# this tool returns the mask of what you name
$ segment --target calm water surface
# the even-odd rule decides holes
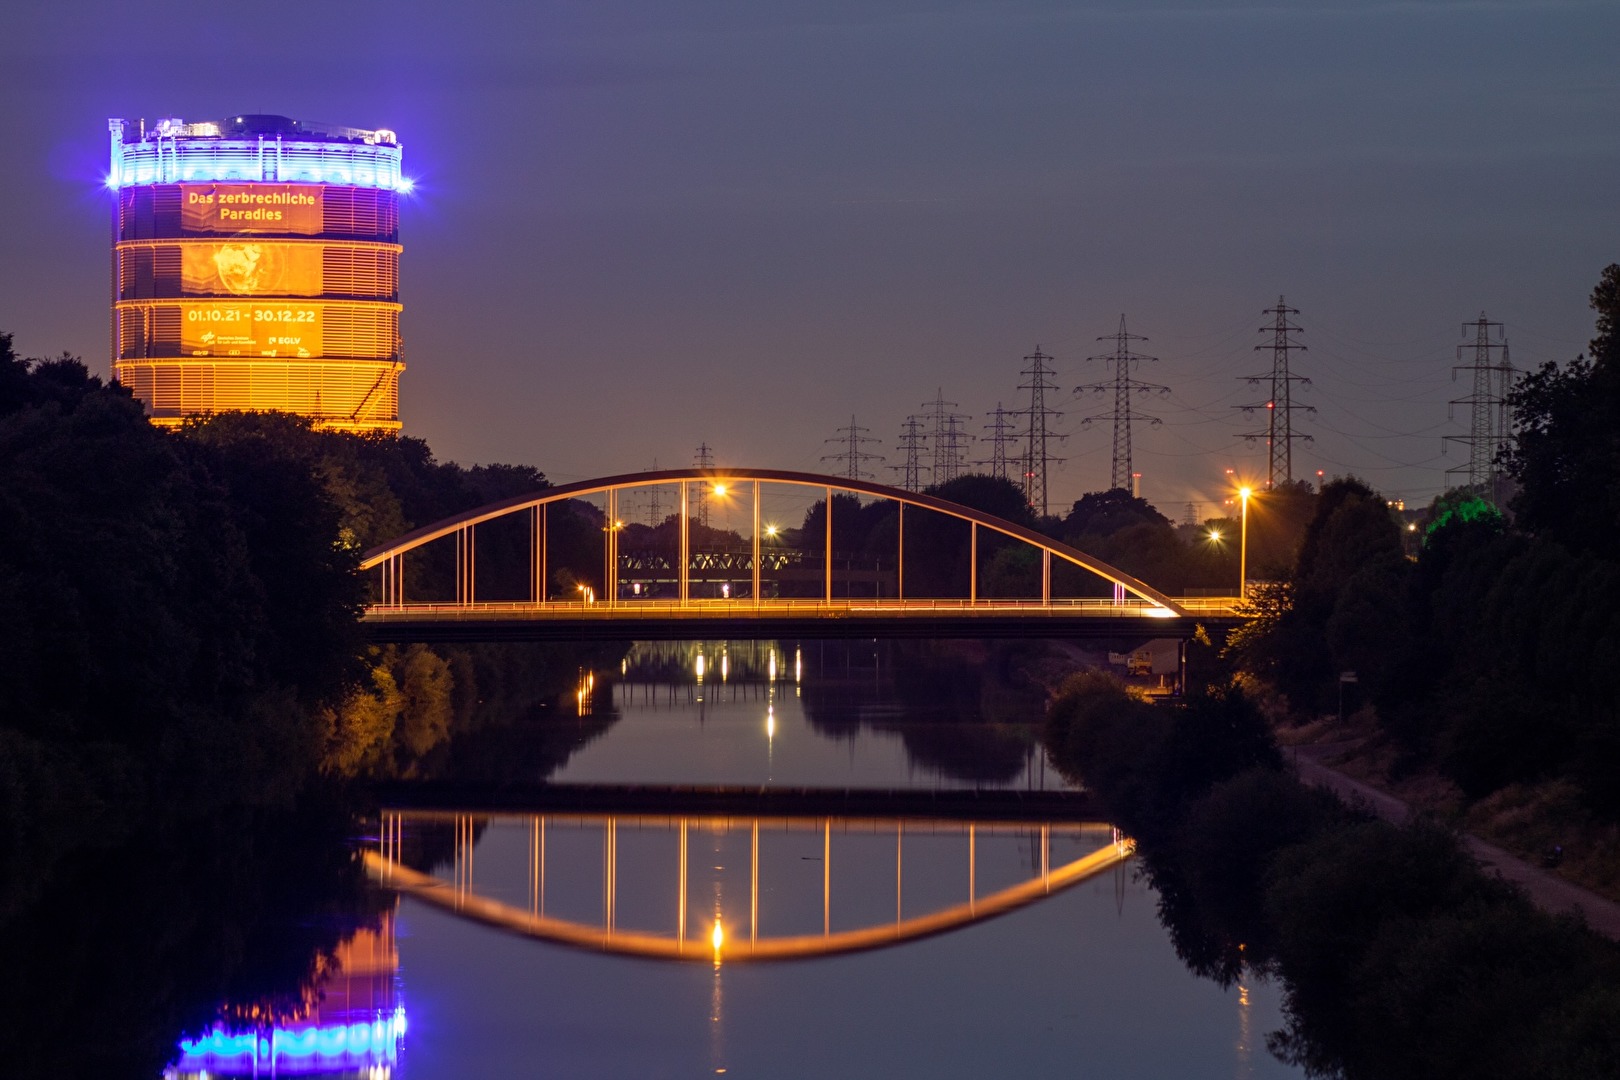
[[[1186,972],[1156,919],[1154,895],[1126,867],[1025,908],[945,935],[877,951],[772,965],[689,964],[600,955],[516,938],[407,900],[399,913],[399,963],[412,1024],[401,1067],[406,1076],[843,1077],[933,1076],[1262,1077],[1292,1074],[1264,1051],[1263,1035],[1281,1025],[1274,985],[1225,990]],[[936,698],[907,704],[901,683],[938,678],[934,673],[892,670],[905,660],[811,645],[797,647],[737,645],[688,650],[682,674],[632,653],[625,673],[591,704],[617,711],[618,721],[556,774],[560,781],[870,786],[1061,786],[1026,728],[985,725],[975,702]],[[835,838],[833,920],[888,917],[894,873],[893,840],[840,833]],[[764,926],[774,904],[795,910],[783,932],[811,931],[819,917],[819,835],[768,834]],[[551,835],[549,902],[584,920],[601,920],[601,830],[558,825]],[[646,889],[643,904],[619,902],[618,917],[661,930],[672,921],[668,830],[652,825],[634,834],[647,855],[638,861],[628,837],[619,840],[619,896]],[[906,908],[945,907],[966,895],[960,834],[912,838]],[[746,840],[739,830],[691,840],[713,858],[690,884],[690,894],[746,912]],[[510,899],[520,904],[525,829],[490,826],[475,849],[477,871],[498,895],[504,867]],[[981,893],[1027,872],[1029,838],[1002,836],[981,840],[975,853]],[[705,657],[703,684],[696,676],[696,650]]]
[[[1155,916],[1155,897],[1126,863],[1004,915],[887,948],[780,963],[692,962],[612,955],[524,937],[406,896],[372,954],[383,956],[409,1024],[391,1075],[412,1078],[607,1077],[1273,1077],[1298,1074],[1267,1054],[1263,1037],[1281,1026],[1276,985],[1222,988],[1186,972]],[[718,920],[729,937],[832,934],[906,919],[989,897],[1054,867],[1111,844],[1103,824],[1083,832],[885,822],[686,821],[656,817],[616,820],[520,817],[402,821],[400,843],[441,853],[430,872],[445,883],[517,912],[662,936],[706,940]],[[1042,759],[1027,703],[976,680],[968,663],[840,648],[744,644],[638,648],[620,671],[583,673],[575,709],[617,718],[555,773],[559,781],[854,787],[1064,786]]]

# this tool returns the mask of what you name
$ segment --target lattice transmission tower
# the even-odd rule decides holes
[[[1052,432],[1050,421],[1060,418],[1064,414],[1047,406],[1047,392],[1060,389],[1052,379],[1056,372],[1049,363],[1053,358],[1043,353],[1038,344],[1035,352],[1023,358],[1026,365],[1019,373],[1028,380],[1018,386],[1030,392],[1029,407],[1020,413],[1025,419],[1025,445],[1022,457],[1022,488],[1028,505],[1042,517],[1048,516],[1048,477],[1052,465],[1061,464],[1064,459],[1051,456],[1050,443],[1060,442],[1066,437]]]
[[[708,486],[700,483],[697,487],[697,516],[699,524],[706,528],[709,524]],[[693,462],[694,466],[701,469],[712,469],[715,465],[711,447],[704,441],[696,450]]]
[[[1466,350],[1473,349],[1473,362],[1453,367],[1453,381],[1461,371],[1473,372],[1472,391],[1469,396],[1451,401],[1450,406],[1468,405],[1471,416],[1470,434],[1466,436],[1446,436],[1442,444],[1456,442],[1469,446],[1469,462],[1446,471],[1448,487],[1454,474],[1466,476],[1466,483],[1494,505],[1500,502],[1502,481],[1500,457],[1511,438],[1511,418],[1507,400],[1515,376],[1502,323],[1488,321],[1483,311],[1477,321],[1463,324],[1462,331],[1466,338],[1472,328],[1474,340],[1457,346],[1457,359],[1462,362]]]
[[[957,403],[944,401],[941,388],[933,402],[924,402],[924,408],[930,410],[925,415],[931,423],[929,435],[932,446],[932,481],[935,486],[955,479],[964,472],[967,464],[966,450],[973,438],[962,426],[971,416],[954,412]]]
[[[646,509],[649,526],[656,528],[663,523],[663,506],[660,487],[656,485],[651,485],[646,488]],[[658,471],[659,466],[656,457],[647,471]]]
[[[1131,352],[1130,342],[1149,340],[1144,336],[1128,333],[1125,317],[1122,313],[1116,333],[1097,337],[1098,342],[1112,340],[1115,346],[1112,353],[1089,356],[1086,361],[1103,361],[1111,368],[1112,378],[1076,387],[1076,393],[1088,390],[1101,394],[1113,391],[1113,406],[1111,411],[1084,418],[1082,423],[1089,426],[1095,420],[1111,420],[1113,428],[1113,444],[1110,487],[1133,492],[1132,431],[1133,422],[1140,421],[1155,425],[1162,423],[1159,418],[1133,410],[1131,398],[1133,394],[1157,393],[1163,396],[1169,393],[1169,387],[1136,379],[1131,372],[1144,360],[1157,362],[1158,358]]]
[[[1021,413],[1003,408],[1002,402],[998,402],[994,410],[992,422],[983,426],[985,430],[990,433],[991,455],[989,459],[976,461],[976,465],[987,467],[991,476],[1004,480],[1010,480],[1010,469],[1016,467],[1018,460],[1016,453],[1013,459],[1014,464],[1010,467],[1007,452],[1008,445],[1016,445],[1022,436],[1014,419]]]
[[[869,436],[869,429],[857,426],[856,419],[852,414],[849,426],[837,429],[838,437],[824,442],[844,447],[841,452],[820,457],[822,462],[834,461],[841,464],[841,475],[854,480],[875,479],[874,474],[865,470],[864,464],[871,461],[883,461],[883,455],[868,453],[860,449],[864,445],[880,441]]]
[[[1312,435],[1293,432],[1292,417],[1295,410],[1314,413],[1315,407],[1293,403],[1294,384],[1309,385],[1310,379],[1292,374],[1290,367],[1290,353],[1305,351],[1306,347],[1292,337],[1303,329],[1290,321],[1289,316],[1299,314],[1298,310],[1287,306],[1284,297],[1280,296],[1277,305],[1262,313],[1274,316],[1273,324],[1260,328],[1260,333],[1272,335],[1269,343],[1255,346],[1255,351],[1271,351],[1273,356],[1272,372],[1242,378],[1251,385],[1268,385],[1270,393],[1267,401],[1235,406],[1248,414],[1261,407],[1267,410],[1267,426],[1265,430],[1244,433],[1240,436],[1251,443],[1260,438],[1266,439],[1268,448],[1267,490],[1292,480],[1291,446],[1295,440],[1314,441]]]
[[[906,490],[915,492],[923,489],[922,474],[929,470],[929,466],[923,463],[923,456],[927,448],[928,437],[923,428],[923,422],[919,416],[914,415],[907,418],[902,428],[897,449],[904,453],[904,461],[902,465],[888,466],[901,473],[901,486]]]

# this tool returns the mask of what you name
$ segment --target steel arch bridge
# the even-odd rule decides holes
[[[736,468],[647,471],[578,482],[492,503],[415,530],[363,553],[361,571],[376,574],[375,600],[363,615],[369,634],[375,641],[666,639],[722,636],[885,637],[1187,637],[1198,623],[1232,621],[1235,598],[1174,598],[1089,554],[1013,522],[936,497],[860,480],[781,470]],[[907,595],[907,509],[943,515],[968,526],[967,596],[942,598]],[[584,584],[565,596],[554,596],[548,582],[552,507],[573,500],[599,497],[605,502],[600,596]],[[837,569],[835,522],[839,495],[894,502],[898,517],[892,576]],[[522,599],[479,599],[475,529],[499,519],[527,520],[527,596]],[[627,494],[653,488],[675,488],[676,549],[664,556],[620,551],[620,500]],[[820,550],[784,550],[767,544],[761,496],[767,486],[815,493],[826,501]],[[980,589],[981,533],[1022,542],[1040,554],[1040,595],[1016,599],[983,596]],[[717,552],[693,550],[693,512],[703,499],[750,496],[752,526],[748,551]],[[407,600],[406,557],[437,541],[454,539],[454,596],[446,600]],[[1110,597],[1055,596],[1053,562],[1077,568],[1109,584]],[[772,574],[818,575],[816,596],[791,598],[764,595]],[[672,596],[643,595],[640,582],[665,573]],[[695,596],[693,585],[726,578],[725,596]],[[873,596],[849,596],[857,579],[875,588]],[[891,579],[894,595],[882,595]]]
[[[728,963],[794,960],[887,948],[946,933],[1015,911],[1120,866],[1134,854],[1135,844],[1108,824],[1092,822],[999,821],[987,822],[881,817],[833,817],[588,813],[552,814],[476,811],[383,809],[376,846],[361,852],[367,874],[379,885],[465,919],[523,937],[590,951],[665,961]],[[793,836],[807,837],[820,853],[820,932],[766,933],[762,898],[783,897],[762,866],[762,847]],[[834,927],[834,864],[851,859],[833,841],[851,838],[886,839],[892,835],[894,918],[854,927]],[[668,834],[676,869],[664,928],[626,927],[618,912],[621,880],[626,871],[619,850],[621,832]],[[547,913],[547,847],[560,831],[582,829],[600,832],[601,920],[597,922]],[[906,913],[906,840],[956,837],[966,899],[919,914]],[[691,851],[696,835],[745,837],[748,845],[747,915],[742,914],[742,899],[707,910],[692,900],[698,870],[711,860]],[[523,831],[525,902],[516,903],[509,884],[483,893],[474,882],[476,830],[479,825],[515,827]],[[985,838],[999,835],[1029,836],[1036,841],[1039,863],[1024,879],[988,892],[978,885],[978,848]],[[452,877],[448,880],[407,866],[402,857],[404,830],[435,822],[453,827]],[[1076,839],[1091,850],[1057,865],[1051,857],[1054,838]],[[644,884],[632,884],[625,891],[645,895]]]

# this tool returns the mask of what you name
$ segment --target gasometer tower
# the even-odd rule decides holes
[[[401,148],[394,132],[313,124],[273,115],[238,115],[215,122],[110,120],[111,160],[107,183],[114,193],[112,343],[114,377],[144,403],[154,424],[177,424],[189,416],[229,410],[280,411],[306,416],[327,427],[359,431],[398,431],[398,380],[404,368],[400,330],[398,196],[411,186],[401,173]]]

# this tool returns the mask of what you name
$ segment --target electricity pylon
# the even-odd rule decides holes
[[[928,417],[932,422],[930,437],[932,441],[932,479],[934,485],[945,483],[961,475],[966,465],[965,450],[972,437],[962,427],[962,423],[972,417],[951,411],[958,407],[957,403],[944,401],[941,388],[934,402],[924,403],[924,408],[929,409]]]
[[[1043,353],[1038,344],[1035,352],[1023,358],[1027,365],[1019,374],[1029,380],[1018,387],[1030,391],[1029,407],[1021,414],[1026,418],[1025,443],[1022,465],[1022,487],[1028,505],[1042,517],[1048,516],[1048,477],[1051,466],[1065,460],[1051,456],[1049,444],[1066,438],[1051,431],[1049,421],[1059,418],[1064,414],[1046,406],[1046,392],[1058,390],[1058,385],[1049,378],[1057,373],[1048,364],[1053,358]]]
[[[1267,489],[1292,481],[1291,452],[1293,440],[1313,441],[1313,435],[1293,433],[1292,414],[1296,410],[1314,413],[1315,407],[1293,404],[1293,384],[1310,385],[1309,379],[1290,373],[1289,353],[1306,349],[1291,337],[1302,329],[1289,321],[1289,316],[1299,314],[1298,310],[1287,306],[1283,297],[1279,296],[1278,304],[1262,313],[1275,316],[1272,325],[1260,328],[1260,332],[1272,334],[1271,343],[1255,346],[1256,351],[1270,350],[1274,356],[1271,373],[1242,377],[1251,385],[1269,385],[1270,395],[1266,401],[1237,406],[1247,414],[1262,407],[1267,410],[1266,430],[1245,433],[1240,436],[1250,442],[1263,437],[1268,445],[1268,468]]]
[[[873,479],[874,475],[861,467],[868,461],[883,461],[882,455],[867,453],[861,449],[862,445],[880,441],[868,436],[869,429],[857,426],[856,419],[852,414],[850,425],[837,429],[839,437],[824,441],[845,447],[840,453],[820,457],[822,462],[835,461],[842,464],[841,475],[854,480]]]
[[[1469,396],[1451,401],[1450,406],[1469,405],[1471,415],[1470,435],[1466,436],[1446,436],[1442,443],[1458,442],[1469,446],[1469,462],[1445,471],[1449,486],[1452,475],[1467,475],[1466,483],[1495,506],[1500,501],[1501,473],[1500,457],[1511,437],[1511,423],[1507,400],[1513,382],[1514,370],[1510,362],[1503,324],[1488,321],[1483,311],[1478,320],[1462,325],[1464,336],[1473,328],[1474,341],[1457,346],[1457,359],[1463,361],[1465,349],[1473,349],[1473,362],[1453,367],[1454,382],[1459,371],[1472,371],[1472,392]],[[1495,341],[1490,333],[1495,328]]]
[[[905,454],[904,464],[888,467],[900,472],[904,489],[915,492],[922,489],[921,475],[930,468],[922,462],[922,456],[927,447],[927,434],[923,432],[921,419],[915,415],[907,418],[902,430],[897,448]]]
[[[1007,453],[1007,446],[1016,442],[1020,436],[1012,420],[1018,413],[1005,409],[999,401],[994,410],[992,422],[983,426],[990,433],[991,455],[989,459],[976,461],[975,464],[989,467],[990,475],[1003,480],[1009,480],[1009,463]]]
[[[708,489],[707,485],[699,484],[697,488],[697,499],[698,523],[706,529],[709,524]],[[715,464],[710,446],[706,442],[702,442],[695,452],[694,461],[694,466],[701,469],[712,469]]]
[[[1133,377],[1132,370],[1144,360],[1156,362],[1158,358],[1132,352],[1129,343],[1133,341],[1147,341],[1146,337],[1129,333],[1126,327],[1126,317],[1122,313],[1116,334],[1099,336],[1098,341],[1114,340],[1115,346],[1112,353],[1087,357],[1088,361],[1104,361],[1112,369],[1112,378],[1076,387],[1076,393],[1088,390],[1101,394],[1112,390],[1114,398],[1112,411],[1084,418],[1082,423],[1088,425],[1095,420],[1110,420],[1113,426],[1113,446],[1110,487],[1114,489],[1132,491],[1132,426],[1134,421],[1144,421],[1154,425],[1161,424],[1160,418],[1134,411],[1130,395],[1155,392],[1163,396],[1169,393],[1168,387],[1139,380]]]

